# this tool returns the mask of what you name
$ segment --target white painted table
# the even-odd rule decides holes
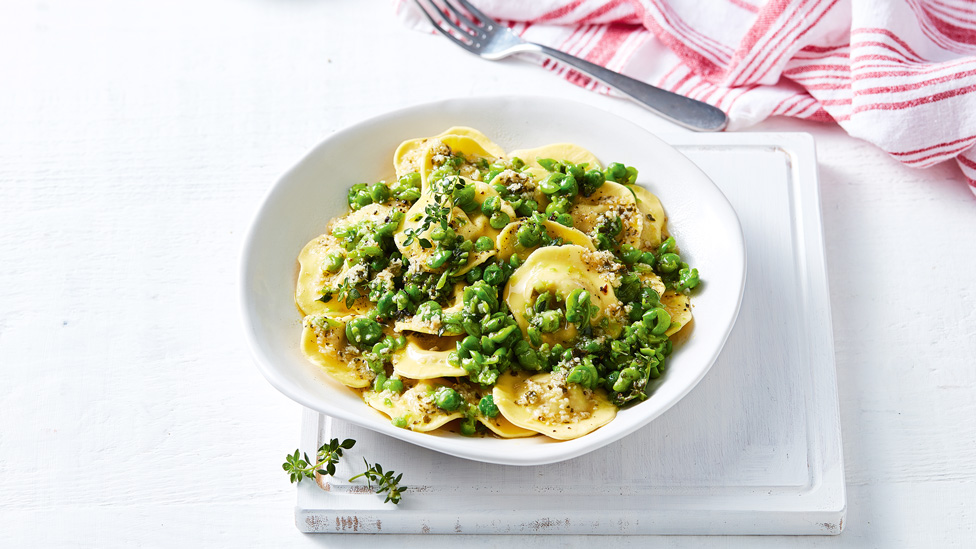
[[[0,546],[342,545],[369,546],[378,540],[369,536],[306,536],[294,527],[295,490],[279,468],[285,452],[298,446],[301,409],[262,380],[242,344],[235,300],[238,252],[244,229],[268,185],[326,134],[363,118],[402,106],[454,96],[519,92],[565,97],[594,104],[654,130],[676,131],[632,104],[580,90],[525,62],[486,63],[436,38],[402,30],[385,2],[274,2],[269,0],[137,3],[102,0],[84,3],[18,2],[0,8],[0,342]],[[976,202],[954,165],[913,171],[831,126],[774,119],[755,131],[807,131],[817,140],[849,506],[844,533],[837,537],[783,538],[656,537],[654,545],[680,547],[879,546],[970,547],[976,534]],[[537,536],[517,543],[551,547],[592,544],[592,540]],[[409,539],[429,547],[454,546],[457,537]],[[612,546],[648,546],[645,537],[613,538]],[[459,541],[493,547],[499,539],[476,536]],[[375,31],[353,21],[367,14],[377,17]]]

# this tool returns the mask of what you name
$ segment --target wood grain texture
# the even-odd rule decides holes
[[[351,123],[400,106],[469,94],[538,93],[570,98],[601,106],[654,130],[676,131],[634,105],[572,87],[551,74],[516,60],[491,65],[432,37],[400,29],[386,2],[276,2],[271,0],[139,3],[99,0],[82,3],[29,1],[0,4],[0,263],[0,495],[0,525],[5,545],[157,546],[162,544],[367,546],[374,538],[303,537],[291,523],[295,493],[278,467],[285,452],[298,446],[300,408],[263,382],[243,348],[236,303],[237,255],[248,219],[271,182],[324,136]],[[664,547],[914,547],[968,547],[976,535],[976,296],[974,289],[976,202],[953,165],[912,171],[837,128],[775,119],[755,128],[762,131],[809,131],[817,137],[849,496],[846,532],[837,538],[657,538],[651,543]],[[530,541],[538,547],[592,546],[592,540],[537,536]],[[404,538],[433,548],[457,544],[457,538]],[[611,538],[611,547],[645,547],[650,539]],[[463,540],[478,547],[525,541],[476,537]],[[426,77],[432,64],[451,68],[446,81]],[[356,22],[371,16],[375,30]]]

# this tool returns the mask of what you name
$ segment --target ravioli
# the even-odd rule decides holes
[[[607,399],[606,394],[602,389],[593,390],[585,389],[576,384],[567,383],[564,376],[548,373],[530,376],[506,374],[495,384],[493,398],[502,415],[514,425],[543,434],[551,438],[566,440],[578,438],[591,432],[613,420],[616,414],[616,407]]]
[[[634,247],[640,247],[643,233],[643,222],[641,212],[638,208],[636,199],[630,189],[623,185],[607,181],[589,197],[582,197],[570,208],[569,213],[574,218],[574,226],[579,230],[593,237],[592,233],[596,227],[609,218],[615,216],[619,216],[622,228],[616,239]]]
[[[507,260],[513,255],[518,255],[520,259],[525,259],[534,251],[540,247],[539,245],[527,248],[520,244],[517,237],[518,230],[526,223],[532,222],[530,219],[508,224],[496,237],[497,257],[502,260]],[[590,237],[576,229],[564,226],[553,221],[547,220],[542,222],[550,239],[559,239],[561,244],[571,244],[581,246],[595,252],[596,250]]]
[[[464,414],[460,411],[452,412],[447,412],[437,407],[435,403],[433,394],[437,387],[451,385],[445,380],[421,380],[401,394],[388,390],[380,391],[365,391],[364,396],[365,402],[371,407],[387,415],[395,421],[400,421],[405,427],[414,431],[425,432],[434,430],[455,419],[461,418]]]
[[[318,365],[333,378],[349,387],[360,388],[370,385],[375,377],[375,374],[358,352],[352,352],[345,336],[345,322],[322,315],[308,315],[303,322],[302,351],[308,360]]]
[[[456,339],[431,336],[412,335],[407,337],[407,346],[392,356],[393,372],[402,377],[413,379],[433,379],[450,376],[464,376],[467,372],[459,366],[451,366],[448,361],[450,353],[455,350]]]

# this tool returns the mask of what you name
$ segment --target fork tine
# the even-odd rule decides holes
[[[473,37],[479,34],[483,34],[478,29],[473,23],[469,23],[466,18],[463,18],[462,23],[469,26],[469,29],[465,29],[451,21],[450,17],[446,16],[440,9],[437,3],[432,0],[430,0],[432,5],[437,9],[438,13],[441,17],[442,21],[463,35]],[[454,13],[460,18],[461,14],[454,9],[446,0],[442,0],[448,7],[448,9]]]
[[[488,27],[488,31],[492,27],[497,27],[499,23],[484,14],[476,8],[469,2],[465,0],[457,0],[462,6],[483,24],[482,26]]]
[[[438,23],[419,0],[414,0],[415,3],[421,10],[433,26],[442,34],[460,46],[466,49],[471,50],[473,46],[469,43],[463,41],[452,34],[449,30],[444,28],[440,23]],[[442,20],[447,20],[440,14],[439,10],[435,9]],[[469,37],[471,36],[466,33],[462,33]],[[436,8],[436,4],[434,4],[434,8]]]
[[[480,24],[476,24],[453,5],[450,0],[443,0],[443,3],[447,6],[448,10],[454,14],[454,16],[470,29],[476,33],[480,31],[482,27],[486,26],[484,23]]]

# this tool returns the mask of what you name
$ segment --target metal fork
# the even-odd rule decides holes
[[[681,126],[698,131],[721,131],[726,127],[728,120],[724,112],[708,104],[655,87],[555,49],[542,45],[522,40],[508,29],[482,13],[466,0],[439,0],[446,7],[447,13],[433,0],[414,0],[437,30],[463,48],[488,60],[498,60],[517,53],[538,53],[565,63],[620,92],[657,114]],[[455,6],[456,1],[467,13]]]

